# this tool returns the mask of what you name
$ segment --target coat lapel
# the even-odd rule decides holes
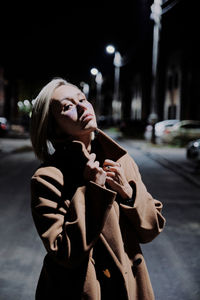
[[[100,144],[103,151],[103,155],[106,159],[110,159],[114,161],[116,161],[121,158],[121,157],[127,153],[127,151],[119,145],[112,139],[102,131],[99,129],[97,129],[96,132],[96,138],[99,144]]]
[[[106,220],[102,233],[100,237],[104,245],[109,252],[115,262],[121,271],[124,264],[123,247],[123,243],[119,226],[119,211],[117,212],[119,206],[115,207],[115,202]],[[106,159],[110,159],[114,161],[118,160],[128,152],[119,145],[112,139],[102,131],[99,128],[96,133],[96,137],[98,144],[100,144],[102,152],[100,156],[103,162]]]
[[[109,251],[111,255],[114,259],[116,262],[116,258],[120,264],[120,265],[124,265],[124,260],[123,251],[124,253],[123,246],[123,241],[122,241],[120,229],[118,225],[119,221],[117,215],[113,206],[107,218],[103,228],[101,238],[104,244]]]
[[[123,255],[122,257],[123,249],[122,250],[123,244],[120,231],[118,224],[119,224],[119,216],[115,209],[114,204],[107,218],[104,228],[100,237],[103,243],[113,258],[113,259],[121,270],[123,263]],[[106,159],[110,159],[116,161],[128,152],[124,149],[102,131],[98,128],[95,133],[96,137],[95,138],[97,142],[97,146],[100,150],[100,155],[103,162]],[[74,141],[66,145],[61,144],[61,152],[57,151],[58,152],[57,156],[57,160],[60,160],[63,166],[63,158],[65,157],[73,163],[73,167],[75,168],[78,161],[78,168],[80,171],[80,162],[86,162],[89,158],[89,154],[86,149],[84,144],[82,142],[74,140]],[[68,155],[65,154],[67,150]]]

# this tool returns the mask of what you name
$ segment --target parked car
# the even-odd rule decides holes
[[[194,140],[190,142],[189,143],[186,148],[186,156],[188,159],[193,161],[196,162],[200,163],[200,139],[196,139],[198,140]]]
[[[165,130],[171,127],[178,122],[180,121],[176,119],[168,119],[170,120],[166,120],[158,122],[155,125],[155,132],[156,142],[158,143],[162,142],[162,138]],[[153,129],[152,125],[147,125],[146,129],[145,130],[144,136],[146,140],[150,141],[152,137],[152,129]]]
[[[0,117],[0,136],[3,136],[8,133],[10,127],[9,124],[8,120],[4,117]]]
[[[200,138],[200,121],[192,120],[183,120],[176,123],[176,124],[171,127],[166,129],[162,138],[164,142],[171,143],[178,143],[184,145],[193,140],[196,139]]]

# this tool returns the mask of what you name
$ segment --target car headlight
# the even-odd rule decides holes
[[[195,147],[199,147],[200,146],[199,142],[194,142],[193,145]]]

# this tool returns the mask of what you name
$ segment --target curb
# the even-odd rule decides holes
[[[168,159],[157,153],[153,153],[152,151],[149,151],[138,145],[132,145],[132,147],[143,152],[146,156],[155,161],[161,165],[169,169],[175,173],[179,175],[187,180],[199,188],[200,188],[200,180],[195,178],[187,172],[189,171],[184,169],[181,165],[174,162]]]
[[[22,139],[20,142],[20,139],[16,139],[9,138],[5,139],[0,139],[0,155],[2,156],[6,156],[10,154],[21,153],[32,151],[32,146],[28,139]]]
[[[139,149],[143,151],[144,154],[153,160],[157,162],[161,165],[169,169],[175,173],[181,176],[186,179],[190,182],[196,186],[200,188],[200,181],[193,176],[186,172],[186,170],[180,166],[180,165],[173,162],[165,158],[161,155],[142,150],[142,149]]]
[[[155,161],[164,167],[169,169],[172,171],[185,179],[199,188],[200,188],[200,179],[196,178],[188,173],[188,170],[185,170],[181,165],[174,162],[164,157],[158,153],[153,153],[152,151],[148,151],[147,148],[146,143],[143,143],[143,146],[136,142],[135,141],[127,139],[127,140],[131,141],[131,145],[134,149],[142,151],[146,156]],[[119,141],[121,139],[126,139],[125,137],[116,134],[113,138]]]

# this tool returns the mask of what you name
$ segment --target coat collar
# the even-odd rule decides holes
[[[100,144],[103,150],[104,154],[107,159],[112,159],[110,160],[116,161],[121,158],[121,157],[127,153],[127,151],[117,143],[105,133],[102,130],[98,129],[96,131],[96,138],[97,140]]]
[[[70,169],[70,177],[68,180],[73,183],[78,181],[78,175],[76,174],[81,174],[80,170],[85,168],[85,163],[89,158],[89,154],[84,144],[79,141],[75,140],[71,142],[59,145],[55,154],[55,161],[60,164],[60,166],[63,170]],[[95,143],[98,151],[102,155],[103,159],[110,159],[114,161],[118,160],[128,152],[123,148],[111,138],[107,134],[98,128],[95,132],[95,138],[93,142]],[[109,252],[120,270],[122,270],[123,261],[122,250],[119,249],[120,241],[117,241],[117,246],[114,242],[112,238],[112,232],[110,232],[110,228],[112,228],[112,220],[110,214],[107,220],[107,224],[106,228],[109,228],[109,231],[103,230],[100,238],[102,242]],[[67,159],[67,164],[63,163],[63,159]],[[112,211],[112,215],[115,215],[113,206]],[[120,236],[120,233],[117,235]],[[72,168],[69,167],[72,166]]]
[[[110,159],[114,161],[116,161],[121,158],[121,157],[127,153],[127,151],[123,148],[110,137],[100,129],[96,129],[95,132],[95,138],[94,142],[97,142],[97,147],[100,146],[104,156],[106,159]],[[85,157],[85,159],[89,159],[89,154],[85,147],[85,145],[81,142],[77,140],[75,140],[71,142],[57,144],[56,149],[57,154],[56,156],[61,158],[64,153],[69,152],[67,153],[71,155],[69,157],[73,158],[75,157],[78,159],[77,153],[82,153],[83,157]]]

